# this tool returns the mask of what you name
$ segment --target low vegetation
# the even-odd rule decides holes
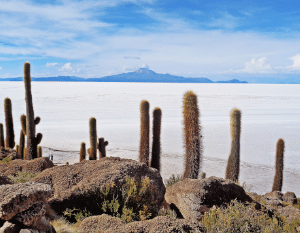
[[[176,177],[173,173],[172,175],[169,179],[165,180],[165,184],[166,188],[167,188],[175,184],[176,183],[177,183],[183,180],[183,175],[179,175],[179,173]]]
[[[154,190],[147,176],[138,183],[134,178],[127,177],[125,184],[120,187],[113,183],[110,184],[101,189],[94,188],[87,191],[80,191],[79,200],[85,197],[84,209],[80,208],[80,204],[72,210],[68,209],[63,212],[67,220],[72,222],[79,221],[91,215],[107,214],[113,216],[121,218],[126,222],[141,221],[153,218],[158,215],[158,207],[154,195]]]
[[[40,173],[31,173],[25,170],[23,171],[17,173],[17,174],[9,176],[10,179],[15,183],[24,183],[28,182],[39,174]]]
[[[207,232],[214,232],[218,233],[227,232],[261,232],[263,233],[298,232],[296,228],[300,225],[300,220],[299,218],[290,223],[287,222],[286,218],[275,213],[273,217],[269,217],[267,213],[263,211],[255,210],[255,204],[245,205],[240,203],[236,201],[232,201],[227,207],[222,207],[218,208],[214,206],[206,213],[203,218],[201,223],[207,230]]]

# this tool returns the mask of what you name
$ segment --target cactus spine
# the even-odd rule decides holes
[[[282,191],[283,177],[284,156],[284,150],[285,144],[283,139],[279,139],[277,143],[276,150],[276,154],[275,175],[272,189],[272,193],[274,191]]]
[[[90,144],[90,148],[88,149],[89,157],[90,160],[96,160],[97,158],[97,138],[96,123],[96,119],[93,117],[91,117],[89,121],[89,126]]]
[[[160,173],[160,153],[161,149],[160,144],[161,123],[161,119],[162,113],[161,109],[157,107],[157,108],[154,109],[153,114],[153,127],[152,134],[153,132],[152,148],[151,167],[156,168]]]
[[[40,142],[42,138],[42,134],[39,133],[36,138],[36,129],[35,127],[36,123],[34,117],[34,113],[32,100],[31,87],[30,67],[30,63],[29,62],[25,62],[24,67],[24,81],[25,91],[26,111],[26,127],[27,143],[27,147],[25,150],[25,154],[24,158],[28,159],[29,160],[37,158],[37,146]]]
[[[230,117],[231,133],[231,151],[228,160],[226,171],[225,179],[229,179],[235,182],[237,182],[239,177],[240,157],[240,144],[241,124],[241,112],[239,109],[235,108],[231,111]]]
[[[199,121],[199,111],[197,103],[197,98],[196,94],[191,91],[185,93],[183,100],[183,105],[184,127],[184,132],[185,150],[186,148],[185,157],[185,169],[183,177],[185,178],[196,179],[198,178],[201,162],[202,151],[200,126]]]
[[[99,139],[98,147],[99,151],[99,158],[103,158],[106,157],[106,151],[105,147],[108,145],[108,141],[105,141],[103,137],[102,137],[100,138]]]
[[[0,123],[0,148],[3,147],[4,147],[4,136],[3,125],[4,124]]]
[[[149,102],[145,100],[142,100],[140,106],[140,145],[139,158],[139,162],[146,163],[147,166],[149,166],[149,126],[150,128],[149,119]]]
[[[14,138],[15,139],[13,124],[12,109],[12,104],[10,99],[9,98],[5,98],[4,103],[5,118],[6,128],[6,132],[5,147],[10,148],[14,148],[15,144]]]
[[[81,162],[81,161],[86,159],[86,144],[83,142],[82,141],[80,148],[80,160],[79,158],[80,162]]]

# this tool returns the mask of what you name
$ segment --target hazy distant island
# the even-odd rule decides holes
[[[207,78],[199,77],[201,78],[187,78],[180,76],[176,76],[168,74],[158,74],[153,71],[146,68],[141,68],[134,72],[125,73],[116,75],[101,77],[103,78],[82,78],[74,76],[69,76],[47,77],[32,77],[31,80],[34,81],[43,81],[76,82],[138,82],[161,83],[249,83],[245,81],[240,81],[236,79],[225,81],[219,81],[215,82]],[[23,77],[18,77],[16,78],[0,78],[0,81],[23,81]]]

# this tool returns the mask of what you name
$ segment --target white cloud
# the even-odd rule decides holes
[[[294,60],[293,61],[293,65],[288,67],[289,68],[293,69],[300,70],[300,54],[296,54],[296,55],[288,59]]]
[[[271,65],[270,63],[267,63],[267,61],[266,57],[263,57],[256,60],[254,57],[250,62],[246,62],[244,71],[247,73],[268,73],[272,70]]]
[[[58,70],[60,71],[69,72],[76,73],[74,72],[79,73],[80,71],[80,69],[76,69],[72,67],[70,62],[69,63],[65,63],[67,64],[63,65],[61,69]]]
[[[1,67],[0,67],[1,70],[3,68]]]
[[[47,62],[46,67],[54,67],[59,66],[59,63],[48,63]]]
[[[246,62],[245,65],[245,69],[241,70],[232,71],[230,72],[239,73],[244,73],[253,74],[258,73],[262,74],[271,73],[275,71],[271,66],[266,57],[262,57],[258,59],[252,58],[250,62]]]

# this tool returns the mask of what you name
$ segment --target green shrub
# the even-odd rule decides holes
[[[254,204],[246,206],[240,203],[235,200],[230,203],[226,208],[222,207],[218,208],[214,206],[205,214],[202,220],[202,225],[206,228],[207,232],[219,232],[217,233],[226,232],[265,232],[263,233],[272,232],[272,233],[279,232],[283,232],[283,221],[280,217],[276,216],[271,218],[263,212],[254,209]]]
[[[11,158],[7,156],[8,157],[3,158],[0,162],[1,163],[8,163],[13,159]]]
[[[10,179],[15,183],[25,183],[29,181],[38,175],[40,173],[30,173],[30,172],[23,170],[25,171],[18,172],[17,174],[9,176]]]
[[[174,219],[178,218],[177,217],[177,215],[175,211],[175,210],[168,209],[162,208],[161,208],[158,213],[158,216],[169,216]]]
[[[89,191],[82,191],[78,190],[79,194],[75,202],[76,205],[73,210],[69,210],[63,211],[66,215],[67,220],[73,222],[81,217],[81,214],[84,218],[86,212],[92,215],[100,215],[104,213],[113,216],[121,218],[127,222],[136,221],[141,221],[156,217],[158,212],[158,206],[155,199],[155,193],[148,177],[143,178],[140,182],[136,181],[134,178],[126,177],[126,182],[121,186],[112,183],[100,189],[93,186]],[[85,206],[85,210],[79,208],[81,206]]]
[[[65,212],[64,211],[64,215],[70,217],[74,216],[77,222],[81,221],[90,216],[91,216],[91,213],[90,212],[86,210],[86,207],[83,211],[79,211],[81,210],[75,208],[72,210],[67,208]]]
[[[166,180],[165,179],[166,188],[167,188],[173,185],[174,184],[179,182],[183,180],[183,175],[179,175],[179,173],[176,177],[173,173],[170,178]]]

